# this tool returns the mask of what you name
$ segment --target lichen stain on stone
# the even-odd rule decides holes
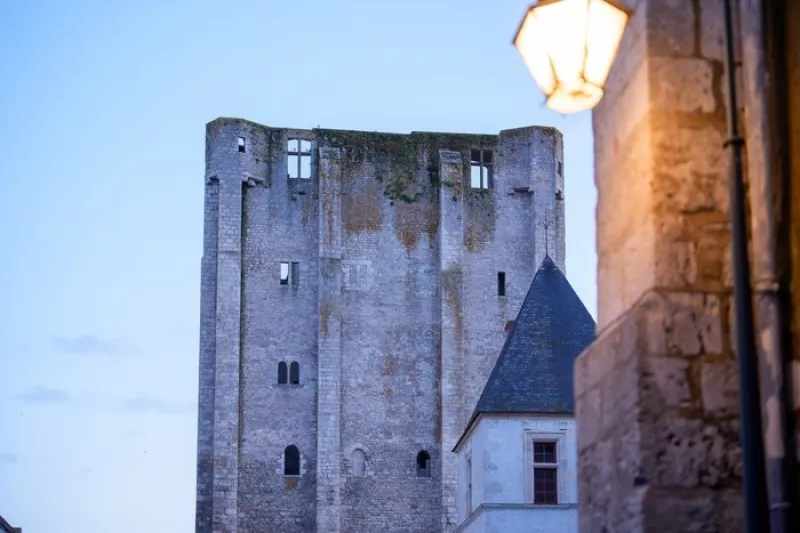
[[[320,303],[319,307],[320,323],[320,330],[323,335],[327,335],[328,329],[328,323],[331,311],[330,305],[326,303]]]
[[[439,228],[439,213],[435,206],[428,202],[400,203],[395,206],[395,229],[397,237],[405,246],[408,254],[415,248],[419,239],[423,233],[428,235],[430,248],[435,248],[435,241]]]
[[[323,209],[328,236],[328,244],[334,244],[334,216],[330,187],[322,185],[326,182],[321,178],[320,188],[322,209]]]
[[[301,225],[304,227],[308,226],[309,221],[311,213],[317,201],[317,195],[312,193],[300,196],[300,205]]]
[[[481,251],[490,240],[494,233],[496,220],[495,207],[494,199],[490,192],[478,191],[469,193],[469,199],[465,204],[465,215],[464,244],[467,250],[471,252]]]
[[[435,370],[436,382],[436,389],[438,397],[438,414],[435,421],[434,434],[434,438],[437,443],[441,443],[443,435],[443,408],[441,390],[441,383],[443,371],[443,361],[442,334],[441,329],[439,328],[436,342],[437,366]]]
[[[386,377],[394,375],[395,369],[394,357],[390,353],[383,359],[381,371],[381,374]]]
[[[344,196],[342,218],[345,231],[350,234],[356,234],[367,231],[379,231],[382,225],[383,217],[381,205],[381,196],[378,183],[373,180],[364,180],[355,187]]]
[[[285,485],[287,490],[293,491],[297,488],[298,484],[298,478],[292,477],[285,477]]]
[[[442,272],[442,283],[445,300],[454,313],[455,323],[455,334],[457,344],[460,348],[463,329],[462,312],[461,291],[462,273],[460,268],[456,267],[452,267]]]

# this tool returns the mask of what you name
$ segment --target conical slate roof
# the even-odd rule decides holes
[[[576,357],[593,342],[595,335],[595,322],[566,278],[548,255],[536,273],[513,327],[509,334],[481,395],[467,428],[467,433],[480,413],[572,414],[574,410],[573,383],[573,367]]]

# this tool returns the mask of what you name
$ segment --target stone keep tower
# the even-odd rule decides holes
[[[535,271],[547,253],[565,271],[564,193],[562,135],[552,128],[528,127],[487,135],[413,133],[406,135],[344,131],[271,128],[243,120],[222,118],[207,124],[204,239],[202,277],[196,531],[205,532],[417,532],[452,531],[456,523],[456,464],[453,450],[504,342],[506,324],[516,316]]]

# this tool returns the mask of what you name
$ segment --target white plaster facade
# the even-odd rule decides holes
[[[577,476],[576,427],[574,417],[539,415],[493,415],[481,414],[456,450],[459,468],[457,502],[459,522],[458,533],[577,533]],[[538,504],[534,502],[533,479],[533,442],[556,442],[558,504]]]

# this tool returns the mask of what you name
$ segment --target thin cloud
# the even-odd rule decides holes
[[[14,454],[6,452],[2,452],[0,455],[0,464],[14,464],[19,463],[19,458]]]
[[[96,354],[113,356],[128,355],[138,352],[140,348],[120,340],[113,340],[101,339],[93,335],[83,335],[83,336],[72,338],[56,338],[54,341],[56,346],[62,353],[70,355],[91,355]]]
[[[72,397],[69,392],[62,389],[43,387],[36,387],[25,393],[19,395],[18,398],[28,404],[66,404],[72,402]]]
[[[195,408],[194,404],[186,403],[173,402],[149,396],[137,396],[139,397],[130,398],[122,401],[120,406],[123,410],[147,413],[176,414],[184,414],[193,412]]]

